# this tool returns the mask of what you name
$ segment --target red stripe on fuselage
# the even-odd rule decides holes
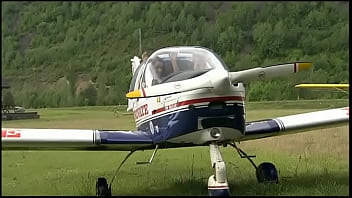
[[[145,91],[143,87],[142,90],[143,97],[146,97]]]
[[[242,96],[228,96],[224,97],[216,97],[204,98],[196,99],[185,101],[179,102],[179,106],[187,105],[191,104],[207,102],[223,101],[227,101],[234,100],[242,101],[244,100]]]
[[[159,112],[165,111],[165,107],[161,108],[158,109],[153,111],[152,114],[161,113]]]
[[[216,97],[204,98],[189,100],[184,101],[176,103],[176,104],[169,105],[168,107],[171,106],[173,106],[173,108],[181,106],[193,104],[207,102],[224,101],[232,101],[230,100],[244,101],[244,98],[241,96],[226,96],[224,97]],[[162,108],[157,109],[152,112],[152,114],[156,114],[162,112],[166,110],[171,109],[171,108],[162,107]]]

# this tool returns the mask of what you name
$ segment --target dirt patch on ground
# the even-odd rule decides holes
[[[60,77],[53,85],[53,87],[55,87],[56,88],[65,84],[69,84],[69,82],[66,77],[67,76],[62,76],[64,77]]]
[[[90,79],[88,74],[78,74],[75,85],[75,94],[76,96],[84,90],[88,88],[91,83]]]

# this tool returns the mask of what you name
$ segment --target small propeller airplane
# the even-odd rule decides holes
[[[313,64],[309,62],[298,62],[261,67],[241,71],[231,72],[219,56],[210,49],[194,46],[165,47],[156,51],[145,61],[136,56],[131,60],[133,75],[128,93],[125,95],[128,99],[127,111],[133,111],[137,129],[136,131],[106,130],[50,129],[20,129],[2,128],[2,150],[65,150],[117,150],[130,151],[118,167],[109,184],[105,178],[98,178],[96,182],[96,196],[111,196],[111,186],[119,169],[132,153],[138,150],[154,149],[149,162],[136,162],[140,164],[151,164],[158,149],[199,146],[209,146],[211,166],[215,173],[208,178],[208,191],[210,196],[225,195],[231,195],[227,180],[225,163],[218,147],[229,145],[235,149],[241,157],[248,159],[255,169],[258,182],[278,183],[278,174],[275,166],[271,163],[265,162],[257,166],[248,155],[236,145],[237,142],[307,131],[322,128],[334,127],[348,124],[349,118],[349,107],[332,109],[255,121],[246,122],[245,111],[245,89],[243,83],[257,80],[261,80],[293,74],[310,68]]]

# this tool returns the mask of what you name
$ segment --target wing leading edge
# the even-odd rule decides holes
[[[2,149],[9,150],[18,150],[16,149],[24,150],[28,149],[29,150],[130,150],[140,148],[146,148],[153,145],[152,139],[149,134],[139,131],[126,131],[104,130],[88,130],[66,129],[18,129],[2,128]]]
[[[270,119],[255,121],[250,122],[246,123],[246,130],[245,134],[240,141],[250,140],[280,135],[303,132],[318,129],[335,127],[348,124],[349,120],[349,107],[340,108],[320,111],[299,114],[281,117]]]

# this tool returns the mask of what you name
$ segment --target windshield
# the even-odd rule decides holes
[[[140,70],[141,70],[142,66],[142,65],[141,63],[137,68],[133,74],[133,75],[130,85],[129,91],[137,90],[135,89],[138,88],[134,85],[136,85],[137,77],[141,75],[138,75]]]
[[[159,50],[152,54],[148,60],[145,75],[145,82],[147,87],[167,82],[170,82],[188,79],[198,76],[212,69],[220,68],[221,69],[227,69],[218,58],[215,54],[204,48],[192,47],[173,47],[171,48],[166,48]]]

